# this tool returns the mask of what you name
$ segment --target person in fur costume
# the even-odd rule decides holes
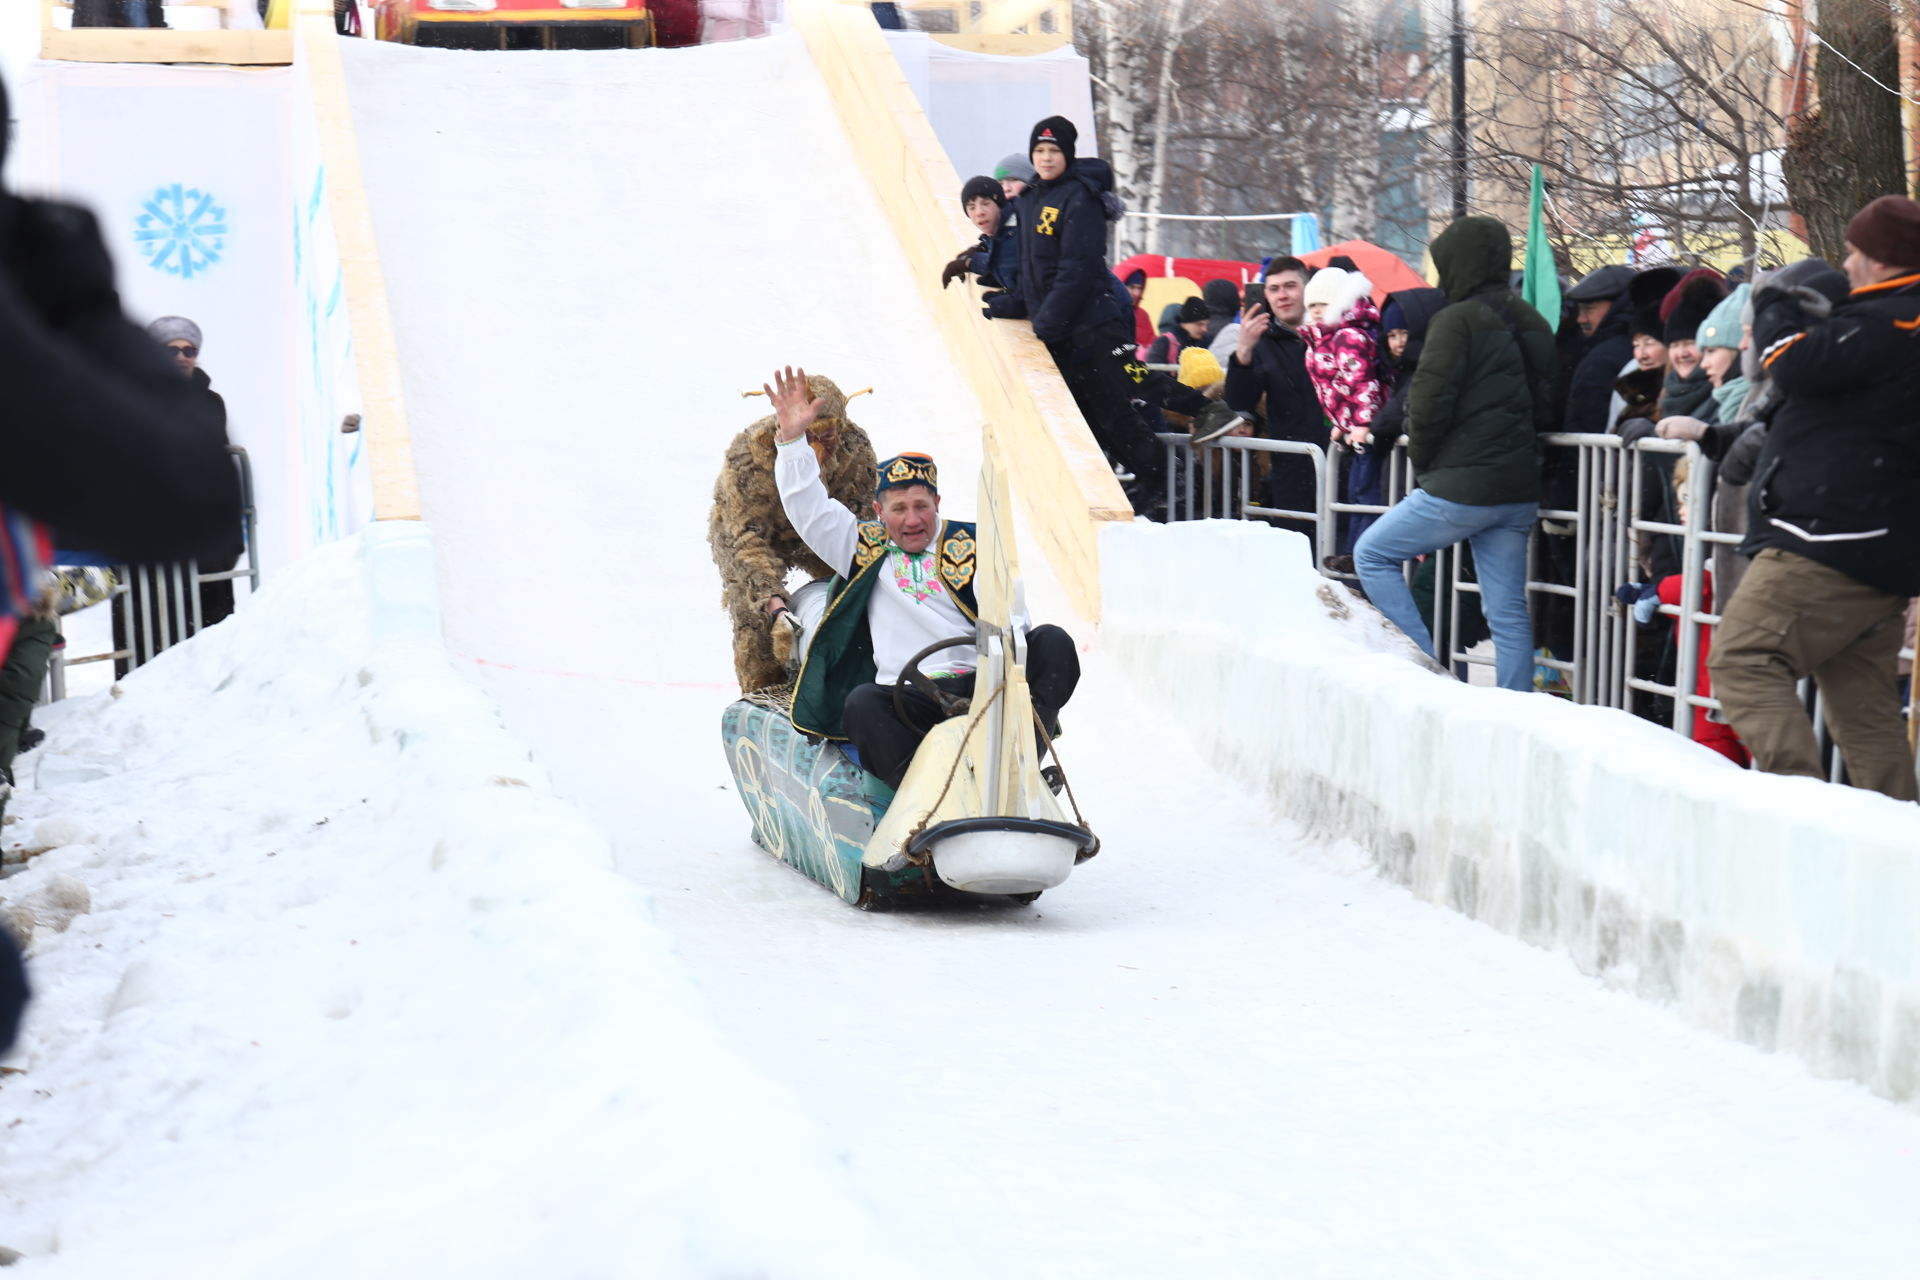
[[[709,525],[709,545],[722,579],[721,601],[732,623],[734,663],[743,694],[785,683],[795,632],[784,610],[787,574],[797,568],[815,580],[832,577],[832,570],[807,548],[784,514],[774,475],[776,416],[770,413],[739,433],[728,447],[715,487]],[[807,378],[811,395],[824,403],[821,413],[808,429],[808,437],[830,495],[860,518],[867,518],[875,492],[877,459],[867,434],[847,418],[847,398],[831,379],[817,375]]]

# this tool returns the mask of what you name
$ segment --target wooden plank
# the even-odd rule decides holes
[[[799,0],[788,14],[803,35],[880,207],[884,209],[956,365],[976,393],[1008,474],[1019,476],[1018,495],[1042,550],[1078,609],[1094,620],[1099,614],[1098,527],[1107,521],[1132,519],[1131,508],[1045,349],[1022,323],[984,321],[973,288],[941,290],[938,273],[956,247],[978,238],[956,201],[960,181],[883,37],[866,9]]]
[[[998,56],[1032,56],[1054,51],[1071,44],[1071,37],[1062,33],[1026,35],[977,33],[928,33],[934,41],[961,51]]]
[[[342,267],[372,473],[376,520],[418,520],[422,516],[390,303],[358,152],[357,138],[334,26],[332,0],[301,0],[297,26],[302,65],[311,89],[330,210]]]
[[[48,26],[42,33],[41,58],[60,61],[123,63],[186,63],[243,66],[256,65],[289,65],[294,61],[291,31],[243,30],[182,31],[155,29],[104,28],[61,29]]]

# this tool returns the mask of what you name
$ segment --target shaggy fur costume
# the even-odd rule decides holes
[[[788,678],[765,607],[768,597],[785,594],[787,573],[797,568],[813,579],[832,577],[834,571],[808,550],[784,514],[775,481],[776,419],[770,414],[740,432],[729,445],[715,488],[708,533],[710,548],[722,580],[721,600],[732,622],[735,669],[743,694],[780,685]],[[809,441],[820,460],[822,477],[830,495],[861,519],[871,519],[878,461],[866,433],[846,418],[846,397],[830,379],[818,375],[808,377],[810,393],[824,403],[820,417],[809,430]],[[837,432],[837,440],[829,453],[822,438]],[[791,629],[783,627],[784,639],[791,645]]]

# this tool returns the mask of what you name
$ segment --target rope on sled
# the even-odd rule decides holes
[[[941,791],[933,802],[920,822],[908,835],[905,843],[909,844],[926,830],[928,822],[944,801],[957,774],[958,769],[964,758],[964,750],[974,731],[1004,691],[1005,685],[1001,684],[978,710],[972,714]],[[908,860],[915,865],[930,865],[931,855],[926,853],[916,855],[909,853]]]
[[[905,843],[909,844],[926,830],[928,823],[948,794],[964,756],[964,750],[974,731],[1004,691],[1006,684],[1001,684],[981,707],[972,715],[940,793],[929,807],[925,817],[908,835]],[[1102,844],[1083,816],[1052,737],[1037,710],[1030,707],[1031,714],[1045,744],[1045,754],[1052,754],[1073,811],[1076,823],[1093,838],[1093,845],[1077,861],[1083,861],[1099,852]],[[923,866],[930,865],[931,854],[908,854],[909,863]]]

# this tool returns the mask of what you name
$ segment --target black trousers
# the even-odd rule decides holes
[[[1127,366],[1134,361],[1134,348],[1125,334],[1117,341],[1112,334],[1097,332],[1047,344],[1061,375],[1100,447],[1110,460],[1122,464],[1144,484],[1158,483],[1164,476],[1163,449],[1132,403],[1137,386]]]
[[[908,717],[903,721],[895,709],[893,684],[866,683],[851,690],[843,709],[843,728],[858,750],[864,768],[897,790],[925,734],[944,718],[934,702],[916,689],[906,688],[900,697]],[[1060,627],[1050,624],[1034,628],[1028,633],[1026,670],[1033,706],[1052,733],[1059,713],[1073,693],[1081,673],[1074,639]],[[959,696],[971,696],[975,675],[969,674],[938,678],[942,687]]]

